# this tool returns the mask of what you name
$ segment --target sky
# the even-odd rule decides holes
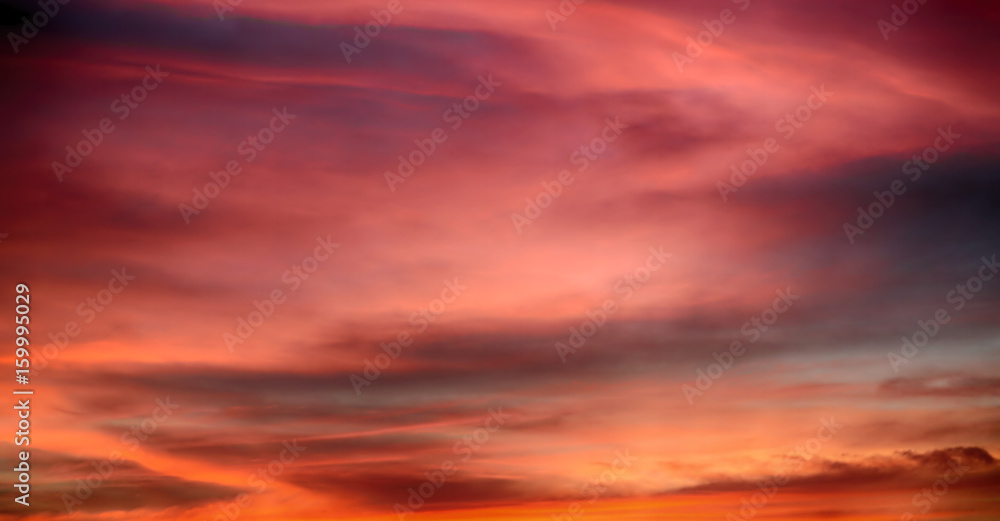
[[[702,1],[216,0],[3,1],[2,186],[0,193],[0,286],[11,301],[22,283],[30,295],[30,383],[10,382],[12,391],[30,389],[30,447],[17,445],[16,395],[9,396],[0,453],[4,479],[0,518],[23,520],[289,521],[324,520],[650,521],[655,520],[1000,520],[1000,233],[1000,131],[998,11],[989,1]],[[2,306],[5,372],[15,369],[15,301]],[[16,501],[20,452],[30,450],[30,506]]]

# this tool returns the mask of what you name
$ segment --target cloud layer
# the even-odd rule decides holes
[[[1,129],[5,187],[0,193],[0,271],[6,286],[31,285],[34,412],[32,508],[3,503],[0,512],[25,519],[99,519],[314,519],[528,519],[778,519],[994,519],[1000,425],[998,240],[998,133],[996,11],[979,2],[925,2],[901,24],[891,2],[585,2],[339,2],[258,0],[219,10],[226,0],[103,1],[64,5],[37,34],[3,52],[2,108],[15,123]],[[38,4],[8,1],[3,6],[4,33],[21,34]],[[15,445],[4,441],[3,465],[14,464]]]

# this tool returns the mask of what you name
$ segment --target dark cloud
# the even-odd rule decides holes
[[[823,460],[810,462],[802,472],[790,472],[791,464],[786,461],[777,464],[773,474],[758,477],[754,479],[727,478],[679,490],[675,493],[694,493],[751,492],[760,490],[758,480],[780,474],[788,477],[788,483],[781,488],[792,493],[827,493],[860,492],[864,490],[899,491],[917,490],[930,484],[950,468],[949,462],[966,467],[961,478],[969,488],[981,488],[1000,475],[996,462],[986,450],[978,447],[956,447],[925,452],[903,451],[887,456],[874,456],[858,461]]]
[[[56,453],[40,449],[32,449],[29,461],[35,470],[34,477],[45,474],[45,481],[32,484],[31,515],[65,514],[68,504],[76,513],[129,512],[175,508],[186,510],[234,497],[243,490],[225,486],[159,473],[130,460],[128,450],[115,451],[113,461],[111,451],[106,458],[91,460],[63,453]],[[25,512],[6,501],[0,508],[0,512],[18,517],[24,516]],[[4,458],[3,468],[13,468],[15,460]],[[6,454],[14,454],[12,446],[8,444]]]

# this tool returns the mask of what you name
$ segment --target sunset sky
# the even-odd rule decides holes
[[[1000,11],[992,2],[967,0],[704,1],[434,0],[72,0],[22,1],[0,2],[2,83],[0,262],[5,372],[14,372],[14,285],[30,286],[31,383],[31,416],[31,506],[15,503],[16,414],[4,415],[2,520],[346,521],[1000,520],[1000,99]]]

